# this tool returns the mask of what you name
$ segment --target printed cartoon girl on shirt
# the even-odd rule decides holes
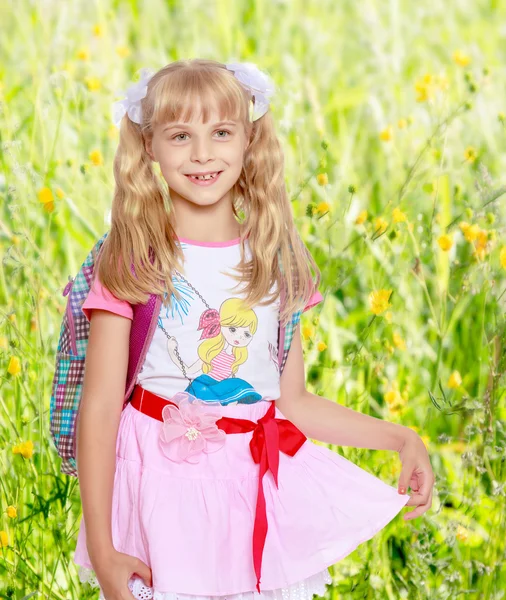
[[[197,349],[198,359],[191,365],[186,365],[182,360],[177,349],[178,345],[176,338],[168,335],[167,348],[171,359],[183,372],[186,378],[201,372],[187,387],[186,391],[205,401],[218,401],[222,404],[240,403],[251,404],[261,400],[262,396],[245,380],[235,376],[239,368],[248,358],[248,346],[257,330],[258,320],[255,310],[244,308],[241,298],[229,298],[222,303],[219,310],[209,308],[202,313],[199,322],[198,330],[202,330],[201,341]]]

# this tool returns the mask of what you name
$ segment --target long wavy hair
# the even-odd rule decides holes
[[[184,272],[184,255],[175,234],[173,206],[165,179],[156,173],[145,143],[152,138],[155,127],[169,121],[189,121],[193,119],[196,100],[200,101],[203,122],[208,122],[211,107],[216,106],[221,119],[236,119],[242,123],[250,143],[245,152],[242,171],[232,191],[232,210],[241,228],[240,261],[231,277],[244,286],[240,292],[247,307],[267,304],[278,298],[283,287],[286,300],[280,314],[281,322],[286,323],[293,312],[303,308],[320,282],[319,268],[297,232],[284,180],[284,155],[275,131],[271,110],[254,122],[249,121],[249,110],[252,97],[223,63],[205,59],[173,61],[155,73],[148,83],[146,96],[142,101],[142,124],[136,124],[126,114],[121,121],[119,143],[114,159],[115,190],[112,204],[110,229],[97,260],[96,274],[103,285],[117,297],[133,304],[145,303],[151,293],[162,295],[164,306],[169,306],[171,295],[180,298],[172,280],[174,268]],[[246,258],[244,245],[247,237],[252,252]],[[281,265],[277,258],[280,250]]]

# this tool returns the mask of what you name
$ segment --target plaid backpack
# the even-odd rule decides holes
[[[63,296],[68,296],[60,330],[50,404],[50,432],[57,451],[62,460],[60,472],[77,478],[76,451],[76,424],[82,393],[86,353],[88,342],[90,324],[81,308],[90,290],[95,264],[103,243],[107,236],[107,231],[96,243],[86,258],[75,278],[70,277],[63,291]],[[123,409],[128,403],[154,333],[162,301],[162,297],[152,294],[146,304],[133,305],[133,316],[130,334],[129,358]],[[294,312],[285,328],[279,323],[278,338],[278,361],[281,375],[286,362],[294,331],[299,321],[302,310]],[[282,307],[284,300],[284,290],[281,291],[280,301]]]

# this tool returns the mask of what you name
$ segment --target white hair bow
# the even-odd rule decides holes
[[[275,92],[275,87],[271,78],[254,64],[249,62],[243,63],[226,63],[226,68],[234,73],[234,75],[245,89],[249,90],[254,97],[253,107],[250,111],[250,117],[251,121],[255,121],[266,113],[269,107],[269,100]]]
[[[147,86],[154,73],[150,68],[141,68],[140,75],[139,81],[129,86],[126,90],[117,92],[127,95],[124,99],[113,103],[112,108],[112,121],[119,129],[122,118],[126,113],[133,122],[142,124],[142,117],[141,100],[147,95]]]
[[[271,78],[252,63],[247,62],[243,63],[226,63],[226,68],[231,71],[244,88],[250,91],[254,99],[250,108],[249,116],[251,121],[255,121],[265,114],[269,107],[269,100],[275,92],[275,87]],[[142,124],[142,117],[141,100],[147,95],[147,86],[154,73],[150,68],[141,68],[139,81],[131,85],[124,91],[117,92],[127,97],[112,104],[112,121],[119,128],[123,116],[127,113],[130,120],[138,124]]]

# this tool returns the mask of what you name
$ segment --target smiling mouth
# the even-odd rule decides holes
[[[222,171],[218,171],[213,173],[204,175],[196,175],[186,174],[185,176],[192,180],[199,181],[210,181],[216,178],[222,173]]]

